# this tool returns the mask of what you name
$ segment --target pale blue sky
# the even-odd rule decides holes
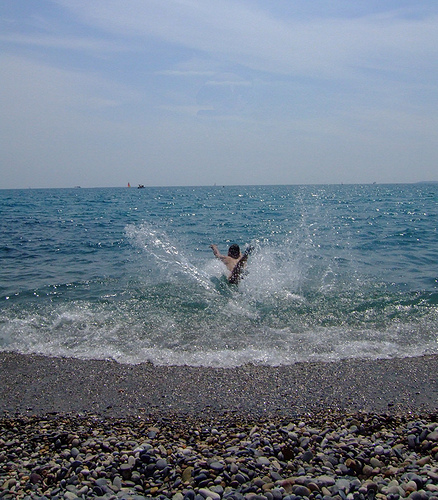
[[[0,188],[92,186],[159,185],[359,183],[374,182],[409,182],[438,180],[438,1],[377,0],[203,0],[2,0],[0,7]]]

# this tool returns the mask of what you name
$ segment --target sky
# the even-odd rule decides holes
[[[142,184],[149,186],[362,183],[438,181],[438,2],[434,0],[67,0],[1,0],[0,5],[0,188],[57,187],[112,187]]]

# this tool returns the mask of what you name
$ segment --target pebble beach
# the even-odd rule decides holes
[[[284,367],[245,366],[231,369],[180,367],[157,367],[149,364],[130,366],[108,361],[77,360],[24,355],[2,352],[0,358],[0,499],[118,499],[171,498],[176,500],[231,499],[263,500],[307,498],[311,500],[431,499],[438,499],[438,365],[436,356],[374,361],[346,361],[334,363],[305,363]]]

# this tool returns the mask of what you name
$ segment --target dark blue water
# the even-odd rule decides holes
[[[171,365],[233,366],[249,362],[270,365],[287,364],[310,360],[332,361],[347,358],[386,358],[438,353],[438,185],[283,186],[16,190],[0,190],[0,350],[86,358],[115,359],[123,363],[150,362]],[[216,242],[223,254],[234,241],[244,247],[251,243],[256,247],[247,264],[248,273],[238,288],[227,285],[222,262],[215,259],[208,245]]]

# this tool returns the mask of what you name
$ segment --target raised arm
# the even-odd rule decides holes
[[[217,245],[211,243],[210,248],[212,248],[215,257],[221,260],[225,263],[227,264],[229,259],[230,258],[226,255],[221,254],[218,249]]]
[[[219,258],[223,257],[222,256],[219,251],[217,245],[213,244],[211,244],[210,247],[212,250],[215,256],[215,257]]]
[[[211,247],[216,258],[217,258],[223,262],[226,266],[230,273],[233,269],[235,265],[236,260],[227,255],[224,255],[220,253],[216,245],[213,244],[209,246]]]

